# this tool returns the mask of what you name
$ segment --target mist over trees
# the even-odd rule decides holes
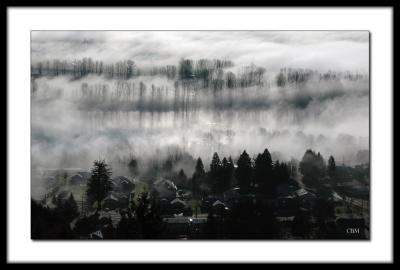
[[[368,137],[363,131],[369,122],[361,119],[368,110],[368,76],[357,72],[331,71],[327,72],[298,68],[283,68],[278,72],[253,64],[236,66],[233,61],[225,59],[182,58],[177,62],[163,65],[141,66],[133,59],[110,62],[85,57],[79,60],[45,60],[32,62],[33,137],[34,149],[33,155],[42,155],[47,146],[54,149],[47,160],[34,158],[38,166],[56,166],[61,163],[73,167],[83,163],[87,166],[99,153],[92,153],[99,139],[108,146],[107,159],[117,160],[122,155],[139,154],[145,150],[150,157],[172,145],[181,145],[192,155],[210,159],[209,152],[222,151],[227,157],[235,155],[244,148],[250,151],[257,151],[261,142],[268,140],[279,151],[283,152],[286,159],[294,157],[300,160],[304,147],[318,147],[323,154],[328,153],[345,158],[347,163],[356,164],[360,160],[367,163],[368,155],[357,153],[368,148]],[[331,125],[344,125],[345,134],[328,132],[327,122]],[[330,113],[339,104],[345,109]],[[149,149],[146,137],[154,143]],[[57,148],[50,145],[54,141],[59,141]],[[116,150],[114,144],[120,144],[122,149]],[[212,149],[207,150],[199,144],[205,144]],[[48,124],[41,122],[42,117],[48,119]],[[111,130],[118,131],[119,135],[115,137]],[[315,120],[310,121],[312,115],[317,115]],[[64,114],[54,113],[55,108]],[[184,137],[185,146],[179,142]],[[171,136],[171,129],[178,131]],[[73,151],[68,144],[79,150]],[[246,128],[241,123],[250,123]],[[339,145],[332,150],[332,144]],[[63,127],[58,127],[58,123],[63,123]]]
[[[181,83],[184,88],[189,86],[193,87],[210,88],[216,90],[220,90],[224,88],[232,89],[237,87],[244,88],[264,85],[264,76],[268,71],[264,68],[253,64],[236,69],[237,73],[234,72],[234,64],[231,60],[211,59],[201,59],[195,60],[188,58],[182,58],[177,65],[155,66],[151,68],[146,67],[142,68],[138,67],[134,61],[129,59],[106,64],[99,60],[95,60],[86,57],[82,59],[70,61],[57,59],[42,61],[33,64],[31,68],[31,74],[36,77],[45,76],[70,76],[74,79],[80,79],[86,76],[91,75],[103,76],[109,79],[117,79],[128,80],[135,77],[144,76],[155,76],[165,77],[170,80],[174,80]],[[288,85],[302,85],[312,80],[317,81],[337,81],[341,80],[354,81],[369,79],[366,74],[355,73],[348,71],[342,72],[330,71],[322,73],[315,70],[298,68],[288,68],[284,67],[274,77],[274,81],[278,87],[284,87]]]

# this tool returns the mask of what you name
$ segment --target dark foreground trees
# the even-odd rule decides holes
[[[54,208],[50,208],[42,205],[38,203],[31,199],[31,239],[73,239],[74,235],[70,227],[70,223],[79,215],[77,205],[72,195],[68,199],[64,200],[59,200]]]
[[[199,170],[199,163],[197,164],[195,173],[192,178],[193,183],[199,183],[199,174],[208,180],[205,183],[209,191],[215,195],[221,194],[234,187],[239,187],[240,193],[245,194],[253,193],[267,195],[269,196],[274,195],[277,186],[281,185],[288,184],[290,180],[290,169],[287,163],[277,161],[273,162],[269,151],[266,148],[263,153],[259,153],[253,161],[245,149],[239,157],[235,165],[231,157],[227,158],[225,157],[221,160],[217,152],[214,153],[210,164],[210,169],[206,174],[202,162]]]
[[[249,192],[251,184],[252,174],[252,163],[250,158],[246,151],[243,151],[243,152],[240,156],[237,162],[237,168],[235,172],[235,175],[238,185],[243,193],[245,193]]]
[[[148,193],[142,193],[139,197],[138,202],[129,209],[122,210],[120,211],[121,219],[117,225],[115,231],[116,238],[123,239],[156,239],[162,237],[162,231],[163,227],[161,218],[159,214],[159,202],[157,196],[149,196]]]
[[[219,193],[221,192],[220,188],[222,180],[222,166],[221,161],[217,152],[216,151],[213,155],[212,160],[210,165],[209,178],[209,184],[211,188],[211,192],[215,194],[215,193]]]
[[[231,188],[233,180],[234,166],[232,159],[229,156],[228,160],[225,156],[221,161],[218,155],[218,153],[214,153],[210,166],[210,170],[208,174],[208,178],[211,191],[214,194],[221,194]]]
[[[332,181],[336,180],[336,175],[337,177],[336,170],[336,165],[335,160],[333,156],[330,156],[328,160],[328,174]]]
[[[321,180],[326,174],[326,165],[324,160],[322,156],[319,152],[317,153],[310,149],[308,149],[305,153],[300,164],[300,171],[303,175],[303,183],[310,186],[318,186],[321,184]]]
[[[263,193],[267,193],[272,190],[273,182],[273,165],[271,155],[267,148],[265,149],[263,153],[258,155],[255,161],[254,176],[254,181],[255,183]]]
[[[89,199],[93,202],[97,202],[97,208],[100,212],[101,208],[101,203],[102,201],[112,189],[111,176],[111,171],[108,166],[104,160],[96,160],[93,167],[91,171],[92,174],[87,183],[87,195]]]
[[[273,213],[272,209],[268,203],[254,199],[254,198],[244,196],[237,203],[233,205],[231,209],[214,209],[210,211],[205,229],[205,233],[204,238],[209,239],[275,239],[279,238],[279,229]]]
[[[200,185],[204,182],[206,174],[204,167],[204,165],[201,158],[199,157],[197,160],[194,173],[193,173],[191,181],[191,187],[192,193],[196,198],[200,193]]]
[[[138,165],[137,160],[132,158],[128,164],[128,167],[130,174],[132,177],[137,176],[138,172]]]

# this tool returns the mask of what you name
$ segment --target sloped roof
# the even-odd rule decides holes
[[[169,203],[173,204],[178,203],[185,205],[186,205],[186,203],[178,198],[176,198]]]
[[[168,189],[177,191],[178,189],[173,181],[166,179],[158,179],[158,180],[154,182],[153,186],[157,188],[161,187],[165,186],[164,187]]]
[[[118,201],[118,198],[113,194],[111,194],[107,196],[104,200],[113,200]]]
[[[294,192],[295,195],[299,197],[308,194],[308,191],[303,188],[301,188],[295,191]]]
[[[103,235],[101,231],[102,230],[97,230],[99,231],[92,232],[90,235],[91,238],[96,238],[103,239]]]
[[[117,176],[113,178],[112,181],[117,184],[121,184],[123,182],[127,182],[132,183],[129,179],[128,177],[124,176]]]
[[[225,206],[225,204],[219,200],[217,200],[211,205],[214,206],[220,205]]]
[[[332,195],[334,200],[337,201],[342,201],[343,199],[337,192],[333,192]]]

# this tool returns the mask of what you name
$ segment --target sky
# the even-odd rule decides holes
[[[186,57],[195,59],[204,58],[216,58],[233,60],[236,65],[247,65],[251,63],[265,67],[268,71],[276,71],[285,66],[315,69],[321,71],[335,70],[367,73],[369,68],[369,31],[364,31],[31,31],[31,41],[32,63],[46,59],[59,59],[72,60],[87,57],[108,62],[113,62],[126,59],[131,59],[141,66],[147,66],[175,64],[182,58]]]

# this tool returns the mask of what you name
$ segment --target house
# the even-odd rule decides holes
[[[119,197],[119,203],[120,207],[125,208],[127,208],[129,205],[129,195],[121,194]]]
[[[180,189],[181,190],[177,190],[176,195],[177,198],[183,198],[184,196],[184,191]]]
[[[186,203],[180,199],[178,198],[176,198],[169,203],[173,205],[175,204],[179,204],[185,207],[186,207]]]
[[[58,191],[57,193],[52,196],[46,197],[45,199],[44,206],[50,209],[53,209],[57,207],[57,204],[58,206],[60,202],[65,202],[72,194],[72,192],[63,189],[63,190]]]
[[[175,198],[177,193],[178,189],[175,184],[175,183],[170,180],[166,179],[159,179],[153,183],[153,190],[154,190],[158,193],[161,198]]]
[[[86,184],[87,179],[86,179],[80,174],[76,174],[72,175],[69,179],[69,183],[72,185],[81,185]]]
[[[103,239],[103,235],[101,231],[102,230],[97,230],[97,231],[90,233],[89,237],[91,238],[89,239]]]
[[[315,206],[316,202],[316,195],[310,191],[307,190],[303,188],[300,188],[293,193],[293,197],[296,198],[299,203],[300,207],[304,208],[305,209],[311,209]]]
[[[115,195],[112,193],[110,193],[103,201],[103,208],[114,209],[119,207],[120,205],[119,198]]]
[[[175,198],[170,202],[171,206],[171,209],[173,213],[181,213],[185,212],[186,207],[186,203],[180,199],[179,198]]]
[[[122,209],[129,207],[129,198],[130,198],[129,194],[120,193],[118,192],[113,191],[109,193],[109,194],[103,201],[104,207],[112,210],[117,208]]]
[[[224,195],[210,195],[202,199],[200,206],[200,210],[205,213],[210,211],[214,211],[217,209],[223,209],[228,210],[228,208],[236,203],[240,198],[240,197],[236,198],[234,195],[228,203],[228,200],[226,194],[222,194]]]
[[[134,182],[133,182],[126,177],[124,176],[118,176],[112,179],[113,189],[113,190],[118,191],[123,193],[128,194],[135,188],[135,186]]]
[[[332,194],[332,200],[331,200],[334,206],[334,207],[338,207],[343,205],[344,201],[344,198],[338,194],[338,193],[334,191]]]
[[[219,200],[217,200],[211,205],[214,207],[219,207],[220,206],[225,207],[225,204]]]
[[[212,205],[212,211],[217,214],[222,215],[226,213],[229,209],[226,205],[226,204],[220,201],[221,200],[216,200]]]

